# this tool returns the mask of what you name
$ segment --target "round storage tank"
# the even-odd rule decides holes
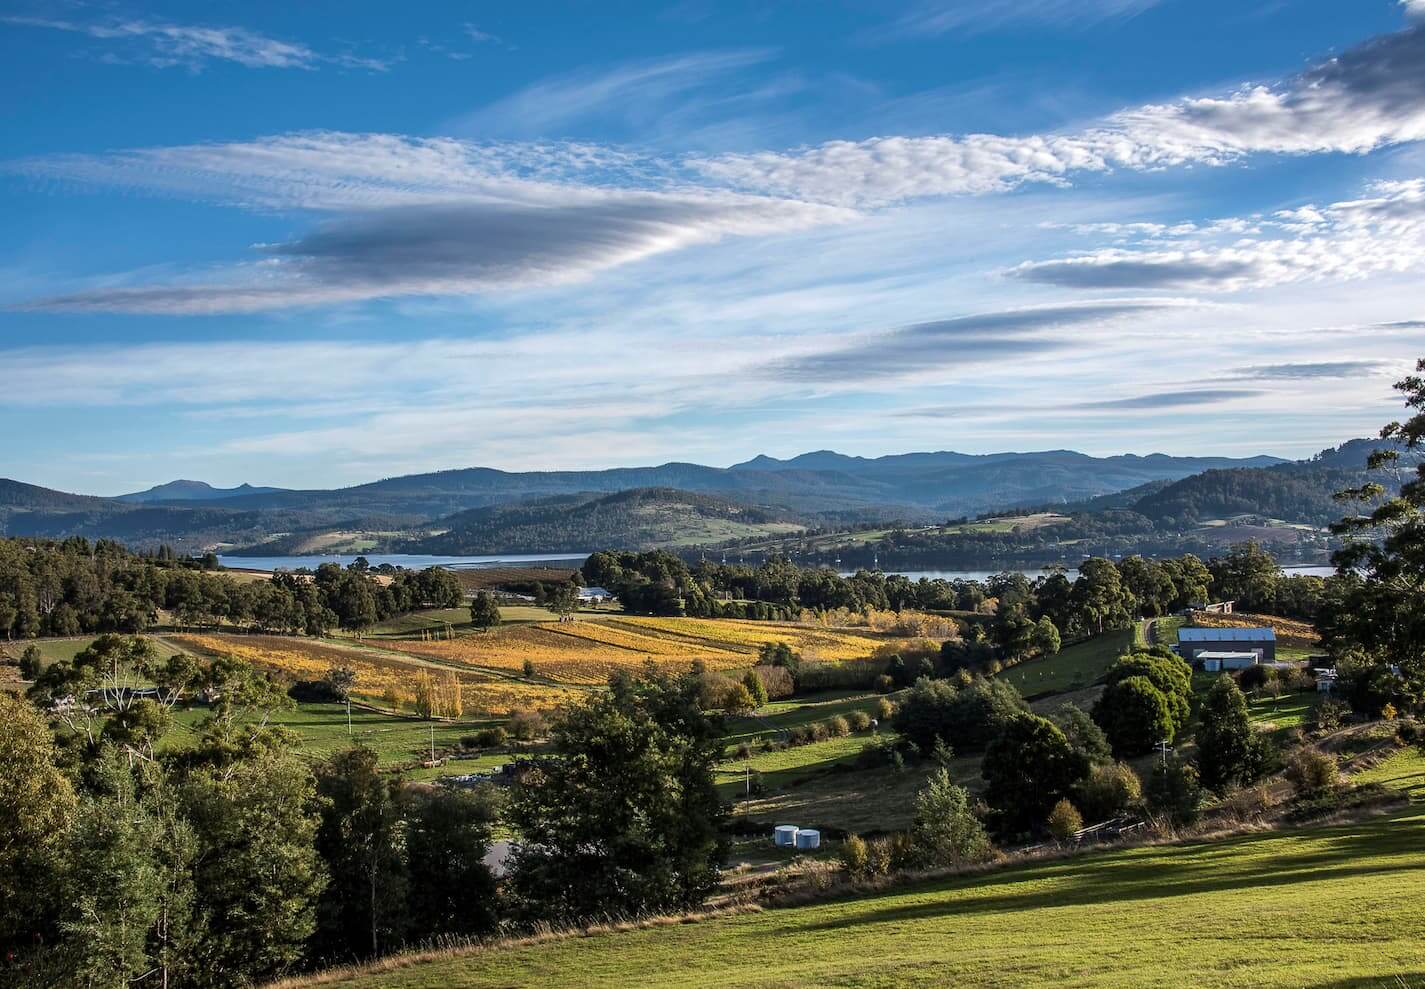
[[[776,845],[781,846],[791,847],[795,846],[799,828],[794,825],[782,825],[776,827],[774,833],[774,840]]]
[[[800,850],[809,850],[819,848],[820,842],[820,835],[819,831],[810,829],[797,830],[795,837],[795,847]]]

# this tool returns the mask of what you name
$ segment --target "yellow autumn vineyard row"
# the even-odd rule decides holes
[[[384,647],[448,662],[521,672],[526,662],[532,663],[537,676],[566,683],[595,685],[604,683],[614,670],[638,668],[650,661],[667,668],[686,669],[695,660],[701,660],[709,669],[727,669],[751,666],[752,657],[744,653],[723,650],[711,645],[692,645],[628,633],[596,623],[576,622],[559,624],[527,625],[497,629],[492,632],[439,641],[391,641]]]
[[[357,671],[356,695],[406,707],[414,705],[421,677],[444,672],[393,656],[389,660],[366,651],[329,646],[293,638],[267,636],[185,635],[175,637],[181,644],[202,653],[230,655],[259,667],[274,669],[297,679],[314,680],[322,678],[332,667],[342,665]],[[462,683],[466,713],[504,714],[520,708],[552,709],[578,696],[579,692],[562,687],[495,680],[474,671],[457,673]]]

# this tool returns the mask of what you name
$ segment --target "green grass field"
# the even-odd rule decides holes
[[[594,936],[444,959],[336,982],[354,989],[432,989],[524,986],[559,987],[888,987],[941,986],[1048,987],[1258,987],[1356,989],[1425,986],[1425,860],[1419,845],[1425,822],[1419,804],[1390,816],[1348,825],[1243,835],[1218,841],[1125,850],[1022,865],[975,877],[898,888],[872,895],[678,926]],[[1425,786],[1425,759],[1409,752],[1375,768],[1381,782],[1417,791]]]
[[[425,721],[396,717],[354,707],[351,713],[351,733],[349,735],[345,705],[326,703],[301,703],[291,710],[275,712],[268,722],[293,730],[298,736],[300,749],[315,758],[321,758],[354,745],[364,745],[376,751],[382,764],[389,766],[428,758],[432,733],[437,750],[457,747],[460,737],[493,723],[487,720],[450,723]],[[436,773],[426,772],[425,776],[472,772],[508,761],[509,756],[500,756],[495,761],[482,756],[480,760],[454,760]],[[207,714],[205,707],[175,712],[180,730],[174,733],[175,744],[182,744],[186,729],[189,733]]]
[[[806,698],[784,700],[766,704],[754,716],[729,718],[724,740],[729,744],[758,739],[779,737],[792,728],[859,710],[873,714],[881,695],[864,692],[831,692]]]
[[[764,785],[771,789],[782,788],[800,780],[825,772],[835,765],[851,763],[874,738],[870,731],[858,733],[776,751],[757,751],[748,759],[733,759],[718,766],[717,775],[719,783],[727,784],[727,796],[741,795],[745,769],[749,767],[753,771],[762,774]]]
[[[1140,641],[1140,630],[1136,628],[1112,631],[1066,648],[1054,656],[1030,661],[1003,671],[999,677],[1014,685],[1025,697],[1069,691],[1088,686],[1104,674],[1118,657]]]
[[[15,659],[19,658],[28,647],[33,646],[40,650],[43,666],[58,661],[68,661],[92,643],[97,636],[85,635],[73,637],[20,640],[0,643],[0,652]],[[147,634],[142,637],[152,643],[162,657],[188,651],[169,639],[159,635]]]

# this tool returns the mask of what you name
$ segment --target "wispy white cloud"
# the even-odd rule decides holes
[[[1400,4],[1404,9],[1408,16],[1415,17],[1425,17],[1425,0],[1400,0]]]
[[[98,40],[135,46],[127,54],[110,52],[107,57],[118,60],[132,60],[160,68],[182,67],[197,71],[210,61],[228,61],[251,68],[314,69],[322,62],[382,72],[389,66],[385,60],[349,54],[322,54],[304,44],[277,39],[240,27],[190,25],[136,18],[118,18],[100,21],[84,22],[54,18],[15,15],[0,18],[6,24],[76,33]]]
[[[746,189],[855,206],[880,206],[923,197],[1001,192],[1030,183],[1065,184],[1073,175],[1118,169],[1149,170],[1191,164],[1221,165],[1252,154],[1364,153],[1386,146],[1425,139],[1425,26],[1379,38],[1317,65],[1297,77],[1275,85],[1249,85],[1225,96],[1190,98],[1122,111],[1093,127],[1078,132],[1018,137],[987,135],[876,138],[861,142],[836,141],[797,151],[723,155],[693,159],[688,165],[709,179]]]
[[[1112,232],[1144,233],[1159,239],[1177,236],[1191,238],[1186,246],[1162,245],[1146,249],[1115,246],[1053,260],[1023,262],[1007,272],[1016,279],[1063,287],[1095,289],[1201,289],[1227,291],[1312,280],[1358,280],[1380,273],[1400,273],[1425,269],[1425,178],[1374,183],[1365,198],[1279,212],[1272,216],[1203,225],[1127,225]],[[1224,244],[1210,242],[1212,235],[1236,231],[1244,226],[1256,232]]]
[[[775,53],[767,48],[705,52],[633,61],[609,68],[580,70],[532,84],[465,117],[456,124],[456,129],[482,138],[500,136],[550,135],[581,119],[596,115],[610,115],[622,118],[655,118],[671,111],[676,101],[685,101],[690,93],[723,80],[731,73],[768,61]]]
[[[1029,23],[1045,23],[1061,27],[1096,23],[1104,20],[1132,16],[1156,5],[1162,0],[923,0],[893,22],[889,28],[877,34],[881,37],[936,36],[952,32],[975,33]]]

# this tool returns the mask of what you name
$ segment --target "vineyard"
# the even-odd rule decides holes
[[[1313,625],[1306,622],[1269,615],[1245,613],[1219,614],[1197,611],[1192,614],[1191,624],[1198,627],[1215,628],[1268,627],[1274,629],[1279,645],[1309,649],[1320,646],[1320,637]]]
[[[533,663],[538,678],[579,685],[602,685],[615,670],[638,668],[651,661],[661,666],[686,670],[691,662],[699,659],[712,670],[751,666],[754,656],[707,643],[692,643],[663,639],[590,622],[559,623],[551,623],[501,628],[489,633],[432,641],[395,641],[384,644],[389,649],[449,663],[515,672],[522,671],[526,662]]]
[[[874,634],[843,630],[835,630],[797,624],[723,619],[624,617],[609,620],[608,624],[637,631],[645,635],[693,644],[704,644],[753,656],[762,644],[785,642],[806,659],[816,661],[838,661],[868,657],[887,640]],[[751,665],[749,660],[741,665]]]
[[[340,647],[294,638],[270,636],[187,635],[174,637],[184,646],[196,652],[211,655],[227,655],[279,673],[294,680],[320,680],[335,666],[347,666],[358,673],[354,695],[392,708],[414,708],[426,677],[456,675],[461,683],[465,713],[505,714],[520,708],[550,709],[578,696],[578,692],[561,686],[513,681],[474,669],[462,670],[412,657],[383,654],[375,650]]]
[[[668,670],[685,671],[696,661],[713,671],[746,669],[754,664],[761,644],[785,642],[808,660],[835,661],[862,659],[902,644],[882,631],[837,629],[802,624],[706,619],[621,617],[608,619],[505,625],[489,632],[427,640],[383,638],[352,644],[288,637],[255,635],[193,634],[172,637],[181,647],[210,655],[230,655],[293,680],[321,680],[332,667],[345,666],[357,671],[356,696],[385,707],[409,710],[417,707],[428,679],[458,678],[466,712],[498,715],[522,708],[550,709],[579,696],[581,689],[602,686],[616,670],[637,670],[649,662]]]

